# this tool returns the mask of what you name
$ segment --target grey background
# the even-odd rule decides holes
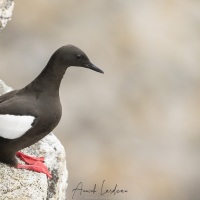
[[[16,0],[12,19],[1,33],[0,38],[0,64],[1,74],[0,78],[13,88],[20,88],[24,86],[37,76],[46,64],[52,53],[61,46],[69,43],[76,45],[85,51],[93,63],[105,71],[104,76],[86,69],[76,68],[69,68],[62,82],[60,93],[63,109],[63,118],[54,132],[65,147],[69,174],[68,200],[72,198],[72,190],[82,181],[85,189],[93,188],[96,183],[98,192],[104,178],[106,189],[113,189],[117,183],[119,189],[127,189],[129,193],[123,194],[98,196],[90,194],[76,194],[76,199],[109,199],[132,200],[192,200],[199,199],[200,167],[200,125],[199,120],[200,114],[200,97],[199,93],[200,85],[200,2],[195,0],[125,0],[79,0],[48,0],[36,1]]]

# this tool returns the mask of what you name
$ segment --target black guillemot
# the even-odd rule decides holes
[[[48,177],[52,177],[46,166],[44,164],[44,157],[35,157],[26,155],[18,151],[24,148],[28,147],[40,140],[52,131],[58,124],[61,118],[62,110],[59,95],[59,89],[61,81],[65,72],[68,67],[73,66],[88,68],[101,73],[104,72],[92,64],[86,54],[78,48],[72,45],[66,45],[54,52],[46,66],[43,70],[32,82],[22,89],[12,91],[1,96],[0,97],[0,162],[4,163],[17,168],[21,168],[35,171],[45,173]],[[18,164],[16,156],[25,162],[27,165]]]

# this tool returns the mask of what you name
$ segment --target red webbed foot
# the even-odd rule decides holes
[[[52,178],[52,176],[48,170],[48,168],[40,161],[35,162],[33,165],[26,165],[18,164],[17,167],[19,169],[24,169],[31,170],[37,172],[43,173],[45,174],[50,178]]]
[[[45,174],[50,178],[52,178],[52,176],[48,170],[48,169],[43,162],[44,162],[44,157],[35,157],[26,155],[20,152],[17,152],[16,155],[17,157],[26,163],[30,165],[28,165],[18,164],[17,167],[19,169],[24,169],[31,170],[36,172],[40,172]]]
[[[37,162],[38,161],[44,162],[44,157],[37,157],[29,156],[25,154],[22,153],[22,152],[18,152],[17,151],[16,156],[26,163],[29,164],[33,164]]]

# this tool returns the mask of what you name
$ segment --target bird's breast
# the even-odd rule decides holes
[[[51,131],[56,127],[59,122],[61,118],[62,113],[62,109],[61,106],[60,101],[50,101],[41,105],[37,108],[38,118],[39,122],[42,124],[44,129],[49,129],[47,130]]]

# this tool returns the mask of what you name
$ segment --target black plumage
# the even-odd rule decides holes
[[[67,68],[71,66],[77,66],[91,69],[98,72],[102,73],[104,72],[92,64],[84,52],[78,48],[72,45],[67,45],[58,49],[51,57],[45,68],[43,70],[32,82],[22,89],[12,91],[1,96],[0,97],[0,112],[1,120],[8,120],[11,124],[12,120],[16,122],[19,118],[20,122],[19,125],[25,123],[20,117],[25,116],[31,116],[27,123],[31,123],[29,129],[23,132],[25,133],[20,132],[21,128],[18,126],[19,130],[16,134],[14,130],[10,129],[0,122],[0,162],[8,164],[12,166],[17,166],[16,154],[18,151],[35,143],[47,135],[56,127],[60,120],[62,111],[59,95],[59,86]]]

